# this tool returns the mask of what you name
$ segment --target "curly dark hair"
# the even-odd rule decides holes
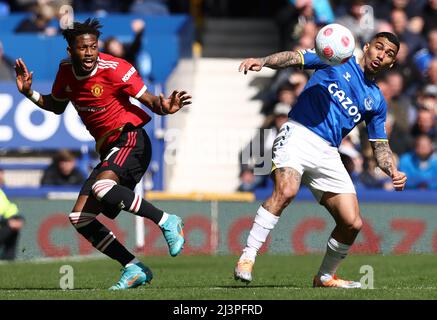
[[[91,34],[95,35],[98,39],[101,34],[99,30],[102,26],[98,20],[94,18],[87,18],[84,23],[78,22],[74,22],[72,28],[68,28],[62,31],[62,34],[65,40],[68,42],[69,46],[73,46],[76,37],[85,34]]]

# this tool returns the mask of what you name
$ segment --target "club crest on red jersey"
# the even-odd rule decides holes
[[[103,93],[103,86],[99,84],[95,84],[91,87],[91,91],[93,95],[93,96],[98,97],[100,97]]]

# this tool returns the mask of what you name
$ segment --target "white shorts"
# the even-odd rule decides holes
[[[302,176],[302,183],[309,187],[318,202],[320,202],[324,192],[341,193],[351,193],[356,194],[355,188],[349,175],[342,162],[337,148],[332,146],[325,140],[310,130],[295,121],[290,120],[282,126],[275,140],[273,147],[273,155],[272,160],[273,164],[272,171],[278,168],[282,168],[286,167],[296,169]]]

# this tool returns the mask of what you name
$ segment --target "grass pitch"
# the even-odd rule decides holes
[[[206,299],[210,300],[221,299],[270,299],[382,299],[437,299],[437,255],[371,256],[349,256],[344,262],[339,271],[341,277],[358,281],[365,274],[360,274],[361,265],[370,265],[374,271],[374,290],[356,289],[352,290],[311,288],[312,278],[323,257],[319,255],[301,256],[286,256],[264,255],[258,257],[254,272],[254,281],[248,285],[233,280],[233,270],[237,257],[233,256],[182,256],[174,258],[168,257],[140,257],[142,261],[152,269],[154,277],[152,284],[129,290],[113,292],[106,289],[118,281],[120,274],[118,264],[108,258],[81,261],[65,260],[46,262],[17,262],[0,264],[0,299],[164,299],[168,300],[179,299],[191,300]],[[74,290],[61,290],[59,285],[62,275],[59,268],[64,265],[71,265],[74,270]]]

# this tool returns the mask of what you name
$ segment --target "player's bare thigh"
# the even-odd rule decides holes
[[[282,212],[294,198],[299,190],[301,182],[301,174],[296,170],[287,166],[282,168],[278,168],[273,171],[274,189],[272,195],[263,203],[263,207],[271,213],[275,215],[280,216]]]

